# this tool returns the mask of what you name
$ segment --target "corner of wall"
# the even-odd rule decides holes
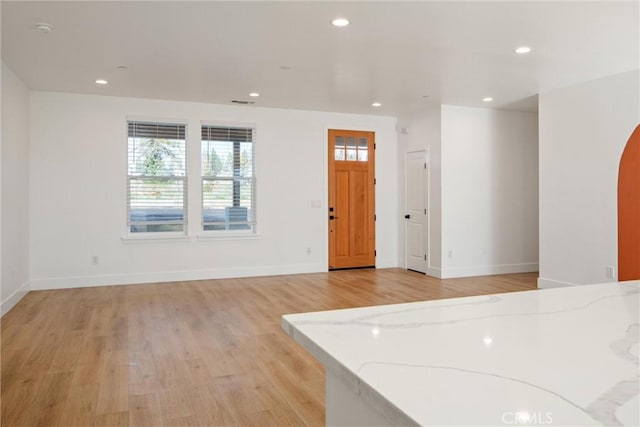
[[[2,225],[2,199],[1,195],[2,181],[2,139],[2,132],[0,131],[0,300],[2,300],[2,258]],[[0,94],[2,91],[2,86],[4,70],[5,66],[4,61],[0,61]],[[2,121],[3,123],[2,114],[2,100],[0,97],[0,130],[2,129]],[[0,305],[0,318],[4,314],[4,310],[2,310],[2,305]],[[1,12],[1,6],[0,9]]]
[[[376,268],[382,269],[389,268],[403,268],[405,267],[400,265],[400,261],[396,258],[384,258],[386,259],[382,259],[376,260]]]
[[[577,286],[577,284],[573,283],[565,282],[539,277],[537,280],[537,287],[540,289],[547,289],[565,287],[573,286]]]
[[[0,251],[0,315],[4,315],[20,301],[30,290],[29,246],[29,205],[30,127],[30,89],[11,68],[2,60],[0,80],[3,107],[0,113],[2,124],[0,147],[1,157],[0,161],[1,173],[0,222],[1,226]]]
[[[438,267],[428,267],[426,273],[424,273],[428,276],[434,277],[440,279],[441,279],[443,278],[442,274],[442,270]]]
[[[2,300],[0,304],[0,317],[4,316],[7,313],[23,298],[27,295],[31,289],[30,281],[27,281],[20,286],[9,296]]]

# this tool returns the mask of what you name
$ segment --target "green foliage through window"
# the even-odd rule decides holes
[[[184,231],[186,204],[186,150],[185,125],[176,124],[129,122],[128,153],[128,222],[130,232]]]
[[[234,128],[203,126],[201,134],[202,138],[201,155],[202,168],[203,230],[234,230],[243,229],[252,230],[255,225],[256,214],[255,209],[254,145],[252,128]]]

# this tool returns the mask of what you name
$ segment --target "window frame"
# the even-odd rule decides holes
[[[160,241],[165,240],[183,240],[188,239],[189,196],[188,198],[189,187],[188,183],[189,179],[189,151],[188,136],[189,128],[187,120],[181,119],[146,117],[133,117],[127,116],[125,129],[126,137],[127,162],[126,181],[126,215],[125,219],[126,227],[126,232],[122,239],[125,240],[156,240]],[[184,138],[181,140],[184,144],[184,175],[137,176],[130,174],[129,167],[129,127],[131,123],[166,125],[167,126],[182,126],[184,129]],[[144,180],[149,179],[173,181],[182,181],[182,221],[131,221],[131,183],[132,179]],[[130,230],[135,225],[182,225],[182,230],[174,231],[140,231],[134,232]]]
[[[200,233],[198,237],[203,239],[212,238],[220,238],[224,239],[229,238],[252,238],[258,236],[257,205],[257,171],[256,152],[257,130],[255,123],[237,122],[201,121],[200,126],[200,145],[199,149],[200,165]],[[251,178],[235,177],[217,177],[204,174],[203,165],[203,146],[205,142],[217,141],[214,139],[206,139],[202,136],[204,128],[242,129],[251,131],[251,141],[227,141],[219,140],[222,142],[228,142],[251,143]],[[234,182],[238,178],[251,181],[251,213],[249,221],[236,223],[249,225],[249,229],[225,229],[209,230],[205,229],[205,225],[221,225],[221,222],[205,222],[205,193],[204,188],[206,182],[219,181],[229,181]]]

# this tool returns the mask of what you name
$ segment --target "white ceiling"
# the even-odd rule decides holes
[[[481,100],[485,95],[494,97],[491,107],[536,111],[539,92],[634,69],[639,67],[639,2],[566,2],[362,2],[183,2],[152,1],[138,2],[60,2],[2,1],[2,59],[33,89],[228,104],[232,99],[249,100],[248,93],[256,90],[262,95],[254,101],[260,106],[373,114],[396,115],[419,109],[431,103],[487,107]],[[338,15],[351,19],[350,27],[336,29],[329,22]],[[33,25],[38,22],[52,23],[54,30],[48,34],[37,33]],[[513,53],[514,47],[528,45],[534,50],[524,57]],[[98,78],[108,79],[109,85],[100,87],[93,82]],[[375,100],[384,104],[379,108],[370,107]]]

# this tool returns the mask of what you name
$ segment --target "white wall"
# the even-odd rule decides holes
[[[327,191],[326,156],[326,129],[331,128],[370,130],[376,132],[376,207],[377,211],[376,240],[378,267],[397,267],[397,157],[396,118],[386,117],[232,106],[41,92],[31,92],[31,259],[32,289],[80,286],[327,271],[326,208]],[[189,204],[189,240],[166,242],[122,242],[121,237],[126,233],[126,116],[181,119],[188,120]],[[258,238],[239,240],[205,240],[197,238],[200,223],[199,186],[199,126],[201,120],[255,123],[257,127],[256,145]],[[322,208],[312,208],[312,200],[322,200]],[[92,255],[99,256],[99,265],[91,265]]]
[[[2,115],[1,186],[1,281],[1,310],[2,316],[13,307],[29,290],[29,208],[28,204],[29,168],[29,91],[22,81],[2,62],[1,81]]]
[[[538,152],[537,114],[521,112],[442,105],[442,277],[456,277],[534,271],[538,270]]]
[[[406,185],[405,178],[407,153],[425,150],[427,158],[429,186],[427,190],[428,220],[427,275],[439,277],[441,273],[441,184],[440,173],[441,129],[441,107],[438,105],[398,118],[398,169],[400,194],[399,207],[401,213],[399,231],[399,265],[406,268],[406,221],[402,218],[406,208]],[[406,133],[402,134],[402,128]]]
[[[640,120],[639,85],[640,74],[638,70],[540,94],[540,272],[539,287],[583,284],[612,281],[606,274],[607,265],[617,267],[617,172],[622,151],[629,137]]]
[[[406,152],[426,150],[429,164],[429,261],[427,274],[442,278],[533,271],[538,270],[538,149],[537,114],[531,113],[441,105],[399,118],[399,130],[406,128],[407,134],[399,133],[398,156],[401,193],[400,209],[404,209],[404,181]],[[402,223],[399,229],[399,261],[404,266],[405,230]]]

